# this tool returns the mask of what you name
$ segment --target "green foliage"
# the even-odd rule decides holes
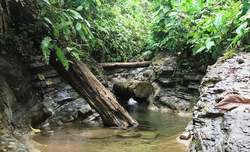
[[[36,0],[35,8],[38,13],[38,18],[34,25],[24,25],[20,27],[21,35],[22,38],[27,37],[29,32],[40,31],[43,39],[41,44],[41,48],[46,62],[48,65],[51,51],[56,51],[57,56],[67,70],[69,66],[69,62],[65,56],[65,54],[69,53],[78,59],[87,60],[89,56],[93,56],[98,62],[121,61],[127,61],[136,56],[142,56],[146,58],[150,58],[161,51],[167,51],[175,55],[182,56],[186,54],[193,55],[199,62],[199,64],[206,64],[220,56],[223,50],[238,47],[245,47],[247,51],[250,50],[249,32],[250,2],[227,0],[216,1],[212,0],[203,1],[205,0],[154,0],[150,1],[146,0],[110,0],[106,1],[94,0],[77,0],[73,1],[59,0]],[[1,34],[0,41],[1,44],[7,44],[6,40]],[[180,63],[184,64],[190,62],[183,59]],[[192,67],[187,64],[187,68]],[[192,71],[192,68],[186,71]]]
[[[47,36],[47,37],[44,38],[41,44],[41,46],[44,57],[46,63],[49,64],[50,49],[52,48],[51,43],[50,43],[52,39],[51,38]]]
[[[36,29],[41,29],[45,27],[49,31],[48,35],[44,37],[41,47],[45,58],[46,63],[49,63],[49,56],[51,51],[55,50],[58,57],[65,67],[68,68],[68,62],[60,48],[66,47],[66,50],[79,59],[86,59],[87,56],[91,55],[100,62],[115,61],[126,61],[133,57],[144,49],[149,24],[152,18],[151,7],[151,3],[146,0],[134,1],[136,0],[120,0],[105,2],[89,0],[65,1],[44,0],[43,3],[38,3],[41,10],[39,16],[40,21],[36,23]]]
[[[45,78],[43,74],[38,74],[38,78],[41,80],[45,80]]]
[[[150,11],[151,5],[147,0],[136,1],[132,0],[116,0],[118,1],[103,4],[97,8],[95,16],[96,19],[91,20],[92,27],[91,28],[93,32],[96,39],[95,43],[92,43],[92,47],[94,51],[100,51],[98,52],[91,53],[98,58],[103,62],[112,61],[126,61],[134,56],[139,53],[144,47],[147,34],[148,27],[152,16]]]
[[[200,61],[200,64],[208,63],[207,61],[216,59],[221,54],[223,50],[232,47],[236,47],[240,45],[246,44],[246,38],[248,38],[249,24],[250,6],[249,2],[244,2],[242,6],[242,1],[234,1],[232,0],[228,1],[224,0],[216,2],[212,0],[207,0],[204,4],[204,0],[193,0],[173,1],[170,3],[166,3],[166,1],[160,0],[156,0],[154,6],[155,14],[156,18],[153,21],[150,27],[150,32],[147,39],[148,43],[147,50],[153,53],[160,51],[168,51],[176,55],[180,55],[188,51]]]

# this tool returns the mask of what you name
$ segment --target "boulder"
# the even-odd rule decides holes
[[[194,136],[193,141],[197,143],[192,146],[191,151],[250,151],[249,141],[250,139],[250,132],[249,125],[250,116],[247,109],[243,108],[238,108],[231,110],[229,110],[222,114],[220,109],[214,109],[215,106],[224,98],[226,94],[233,94],[238,93],[247,98],[249,98],[249,86],[250,78],[249,71],[250,57],[250,53],[242,53],[232,58],[224,59],[220,58],[217,62],[208,69],[207,74],[202,80],[200,88],[200,98],[194,108],[193,116],[193,120],[192,127],[194,132]],[[238,62],[237,59],[244,57],[244,62]]]

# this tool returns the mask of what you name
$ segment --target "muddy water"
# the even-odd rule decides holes
[[[143,109],[138,109],[138,107],[134,107],[129,110],[131,115],[141,124],[138,128],[134,128],[127,130],[120,130],[112,128],[105,128],[99,125],[88,123],[88,124],[80,122],[74,123],[70,123],[66,124],[62,127],[58,128],[59,127],[53,128],[55,134],[51,135],[35,135],[32,140],[35,141],[33,145],[38,149],[43,152],[184,152],[188,149],[181,143],[177,142],[176,138],[180,132],[182,132],[188,123],[191,119],[191,117],[179,117],[174,114],[151,111]]]

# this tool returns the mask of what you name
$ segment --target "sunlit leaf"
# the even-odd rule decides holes
[[[210,41],[206,44],[206,48],[209,50],[213,45],[214,47],[214,41]]]
[[[50,24],[53,25],[49,18],[45,17],[44,16],[44,20]]]
[[[41,43],[41,46],[44,57],[46,64],[49,64],[49,60],[50,52],[49,48],[50,46],[50,42],[53,40],[51,38],[47,36],[48,37],[45,37]]]
[[[38,74],[38,78],[41,80],[45,80],[45,78],[43,74]]]
[[[246,29],[248,23],[246,22],[242,24],[236,29],[236,33],[239,35],[243,35],[244,33],[245,28]]]
[[[49,1],[50,0],[42,0],[49,5],[51,5]]]
[[[80,6],[75,9],[78,11],[82,11],[83,7],[84,6]]]
[[[203,46],[197,50],[196,53],[196,54],[201,52],[202,51],[207,47]]]
[[[83,20],[83,17],[77,12],[71,9],[69,9],[69,13],[70,11],[74,16],[73,17],[78,20],[78,19]]]
[[[82,27],[83,26],[79,23],[76,24],[76,29],[79,31]]]
[[[164,14],[171,10],[171,7],[169,6],[167,6],[163,8],[163,10]]]
[[[218,28],[222,25],[222,16],[218,16],[215,18],[214,25],[217,29]]]

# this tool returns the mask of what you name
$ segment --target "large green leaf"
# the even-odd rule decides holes
[[[171,10],[171,7],[169,6],[167,6],[163,8],[163,13],[165,14]]]
[[[83,7],[84,6],[80,6],[75,9],[78,11],[82,11]]]
[[[214,41],[210,41],[206,44],[206,48],[209,50],[213,45],[214,47],[215,42],[214,44]]]
[[[239,35],[243,35],[245,33],[245,29],[246,29],[248,23],[246,22],[242,24],[236,29],[236,33]]]
[[[74,18],[78,20],[83,20],[83,17],[77,12],[71,9],[67,9],[70,10],[68,11],[72,13]]]
[[[245,14],[249,13],[250,7],[250,3],[248,2],[244,2],[243,6],[243,10],[241,16],[245,15]]]
[[[199,48],[196,52],[196,54],[201,52],[207,47],[203,46]]]
[[[50,0],[42,0],[49,5],[51,5],[49,1]]]
[[[83,31],[81,30],[79,30],[79,34],[83,41],[86,41],[86,38]]]
[[[215,18],[214,25],[217,29],[218,28],[222,25],[222,16],[218,16]]]
[[[51,25],[53,25],[50,19],[46,17],[43,17],[45,18],[43,19]]]

